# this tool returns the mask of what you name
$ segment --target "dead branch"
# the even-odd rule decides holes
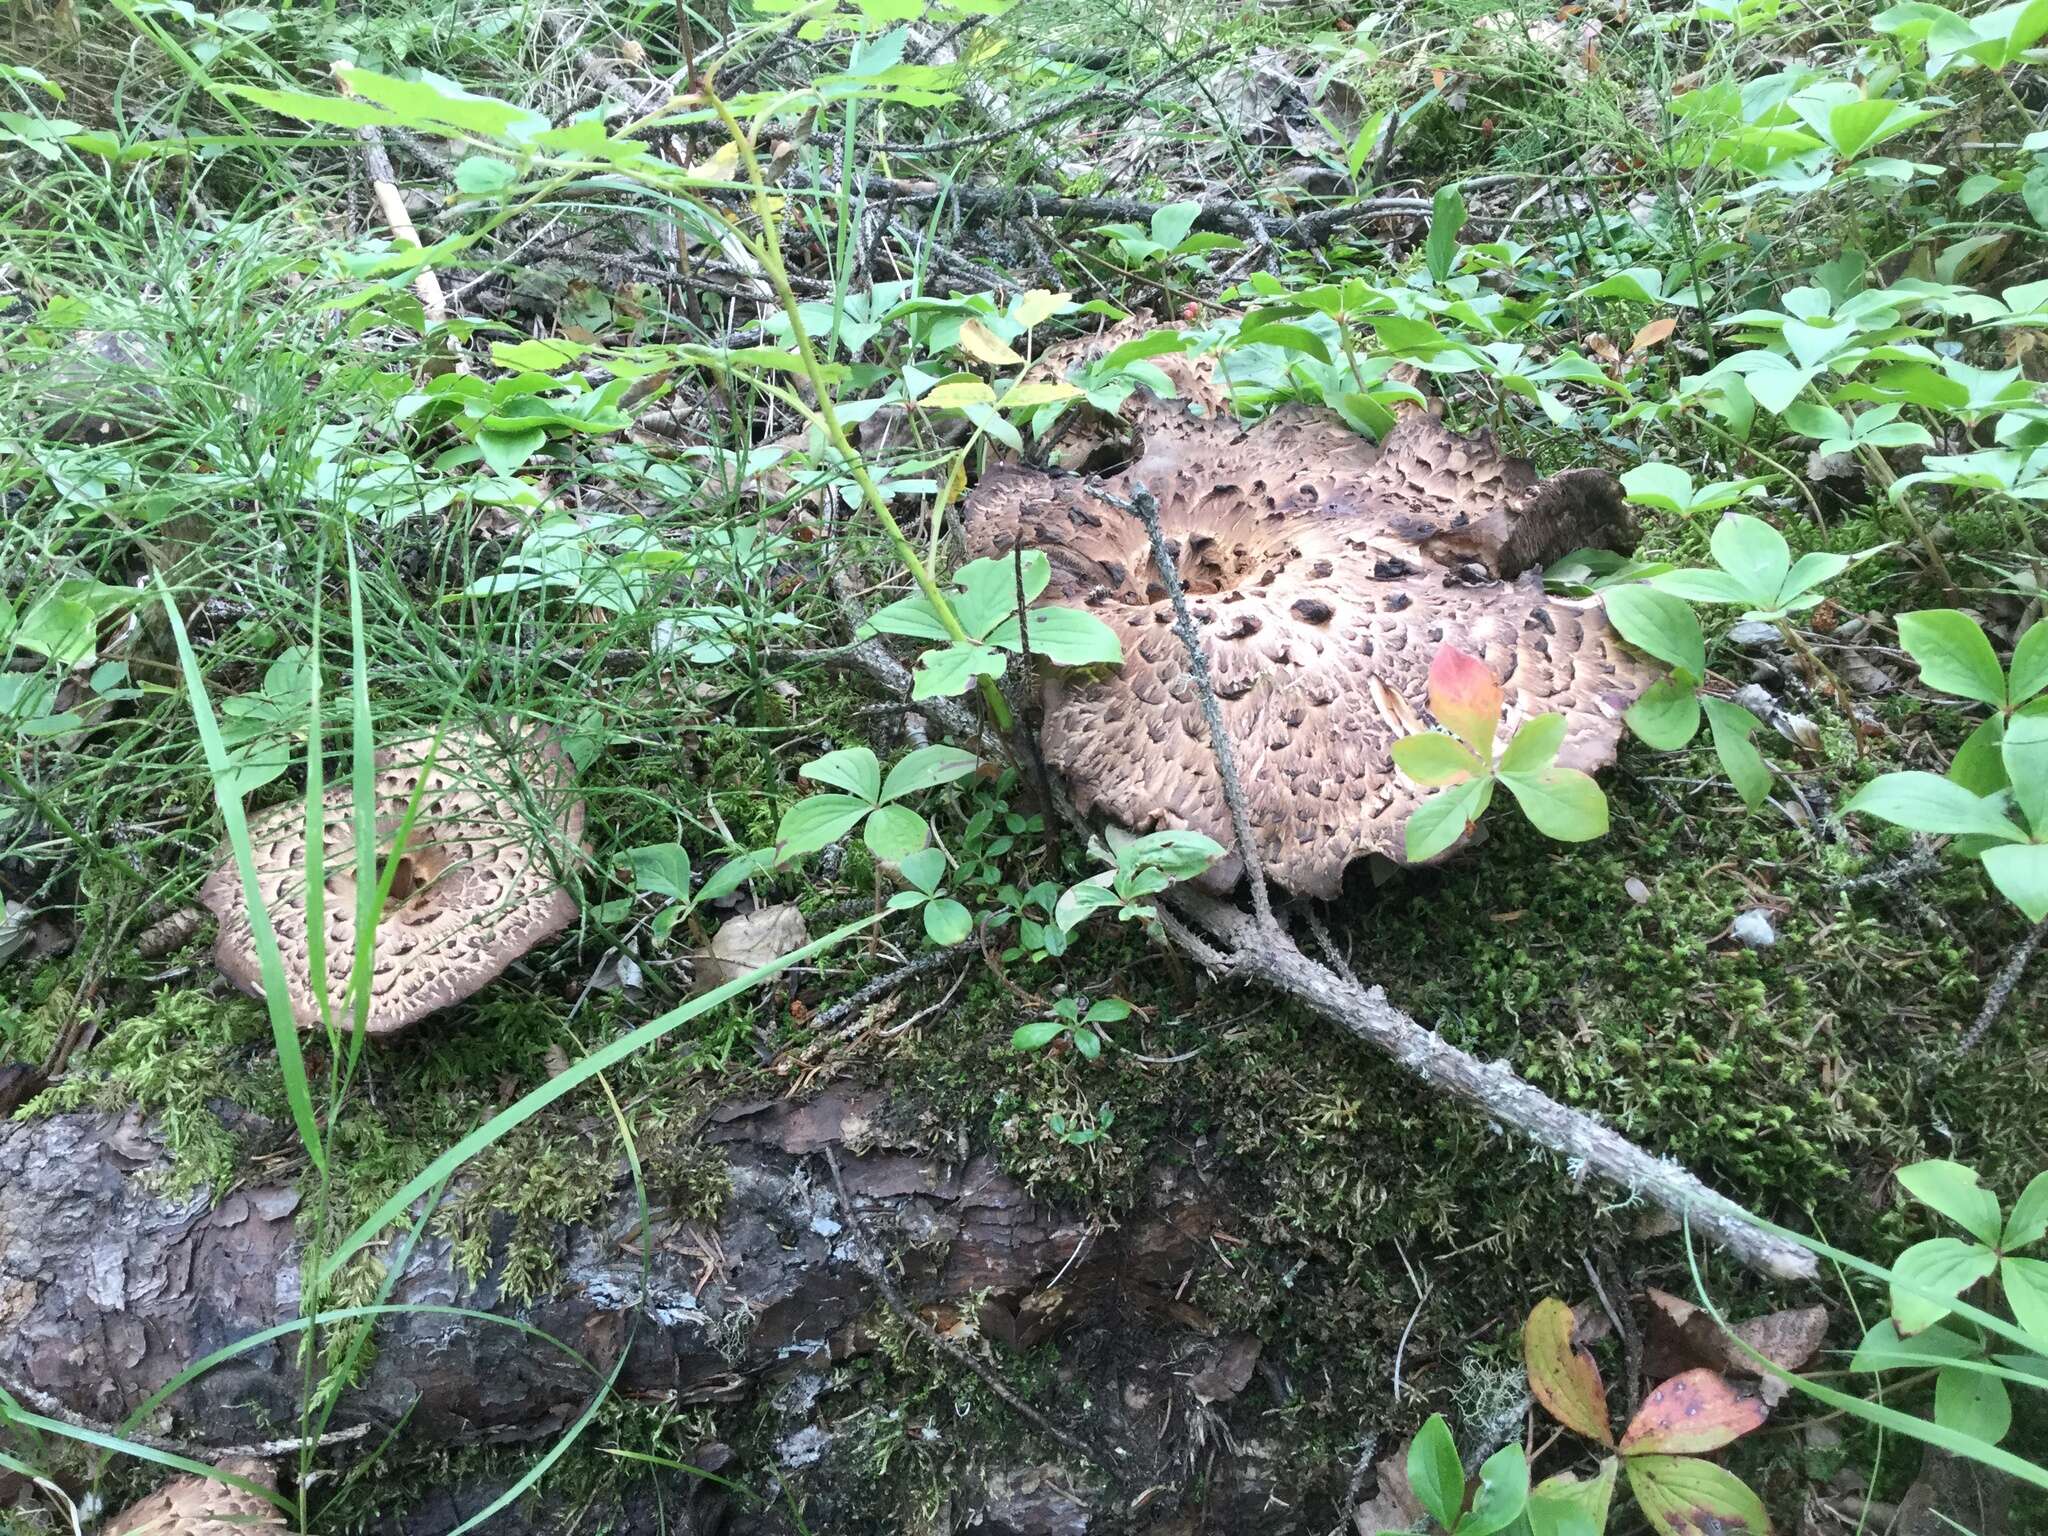
[[[1504,1062],[1485,1063],[1450,1044],[1389,1003],[1382,990],[1324,966],[1304,955],[1282,930],[1264,930],[1238,908],[1180,886],[1173,893],[1174,904],[1195,925],[1220,942],[1224,974],[1259,981],[1288,993],[1398,1062],[1425,1082],[1548,1150],[1666,1209],[1755,1269],[1781,1279],[1808,1278],[1816,1272],[1816,1260],[1806,1250],[1765,1230],[1751,1213],[1708,1188],[1679,1165],[1646,1152],[1593,1117],[1558,1103],[1513,1073]]]
[[[1973,1051],[2001,1015],[2033,955],[2048,935],[2048,919],[2033,928],[2016,948],[1994,980],[1976,1020],[1958,1043],[1956,1054],[1960,1056]]]

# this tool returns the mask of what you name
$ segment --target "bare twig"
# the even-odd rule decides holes
[[[1974,1050],[2002,1013],[2034,954],[2048,935],[2048,919],[2035,926],[2020,943],[1993,981],[1975,1021],[1958,1043],[1956,1054],[1961,1056]]]
[[[0,1388],[26,1408],[78,1430],[127,1442],[152,1451],[196,1461],[231,1459],[273,1459],[306,1450],[353,1442],[367,1437],[374,1426],[367,1422],[311,1438],[291,1437],[249,1445],[217,1446],[152,1434],[135,1429],[99,1422],[70,1411],[59,1400],[23,1382],[0,1376]]]
[[[967,952],[959,949],[936,949],[917,956],[904,965],[871,980],[851,994],[814,1015],[809,1022],[812,1028],[827,1029],[925,973],[960,963],[967,958]]]
[[[835,1153],[829,1145],[822,1150],[841,1209],[855,1235],[864,1266],[891,1312],[907,1327],[940,1354],[971,1372],[996,1396],[1043,1435],[1100,1469],[1113,1483],[1122,1481],[1118,1470],[1086,1442],[1052,1424],[1043,1414],[1019,1397],[989,1366],[937,1332],[923,1317],[907,1305],[888,1273],[888,1255],[874,1243],[864,1220],[848,1194]]]
[[[1166,544],[1155,497],[1140,483],[1127,503],[1091,485],[1091,493],[1137,516],[1147,531],[1152,558],[1175,614],[1175,631],[1189,658],[1190,675],[1200,700],[1231,821],[1237,853],[1244,868],[1256,919],[1262,928],[1278,932],[1259,850],[1252,830],[1249,811],[1226,728],[1211,680],[1207,657],[1196,630],[1175,559]]]

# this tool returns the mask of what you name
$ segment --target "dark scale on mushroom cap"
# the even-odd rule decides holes
[[[1628,545],[1632,529],[1617,484],[1602,471],[1575,471],[1541,482],[1527,463],[1501,455],[1489,437],[1461,438],[1421,411],[1406,416],[1380,445],[1357,436],[1329,412],[1289,405],[1248,430],[1233,423],[1208,360],[1158,358],[1184,399],[1164,402],[1139,391],[1126,408],[1141,445],[1136,461],[1101,483],[1121,499],[1142,483],[1158,499],[1162,529],[1196,617],[1268,874],[1289,890],[1333,897],[1349,862],[1371,851],[1401,861],[1404,825],[1423,793],[1394,770],[1390,746],[1401,735],[1428,728],[1426,674],[1441,642],[1482,658],[1508,693],[1507,727],[1538,713],[1565,713],[1569,724],[1559,763],[1590,771],[1613,761],[1623,710],[1662,674],[1621,646],[1598,606],[1545,595],[1531,569],[1580,545]],[[1124,640],[1124,668],[1089,682],[1057,677],[1047,684],[1043,748],[1080,805],[1135,830],[1192,827],[1230,845],[1229,819],[1188,665],[1143,526],[1068,478],[1009,464],[990,471],[967,500],[964,523],[970,558],[1006,553],[1020,530],[1067,529],[1044,547],[1054,570],[1046,601],[1089,602]],[[1038,366],[1052,378],[1136,333],[1127,325],[1085,344],[1048,353]],[[1198,418],[1184,407],[1188,399],[1214,407]]]
[[[388,1034],[475,992],[527,951],[573,922],[578,904],[556,877],[578,854],[584,812],[573,796],[571,765],[552,743],[532,742],[510,758],[481,732],[449,731],[429,763],[431,736],[397,744],[378,753],[374,805],[380,865],[390,853],[417,790],[417,811],[376,929],[366,1033]],[[320,1016],[311,981],[304,805],[292,801],[252,817],[249,824],[258,882],[283,959],[292,1014],[302,1028],[319,1028]],[[344,989],[356,954],[357,889],[351,790],[344,782],[323,799],[323,925],[330,999],[339,1028],[353,1027]],[[202,886],[201,900],[221,920],[215,962],[243,991],[263,995],[253,927],[231,850]]]

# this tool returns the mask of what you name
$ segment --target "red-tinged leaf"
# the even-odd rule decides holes
[[[1771,1536],[1772,1528],[1760,1498],[1734,1474],[1714,1463],[1687,1456],[1644,1455],[1626,1457],[1625,1465],[1638,1505],[1660,1536]]]
[[[1490,765],[1494,758],[1494,742],[1503,703],[1503,692],[1485,663],[1446,644],[1437,650],[1429,675],[1429,704],[1438,721],[1469,745],[1482,762]]]
[[[1590,1355],[1574,1345],[1575,1320],[1570,1306],[1557,1298],[1546,1298],[1532,1312],[1524,1328],[1524,1356],[1531,1392],[1551,1415],[1567,1428],[1610,1448],[1615,1444],[1609,1424],[1604,1384]]]
[[[1764,1423],[1769,1410],[1758,1396],[1739,1393],[1721,1374],[1704,1368],[1688,1371],[1663,1383],[1650,1394],[1624,1434],[1619,1446],[1625,1455],[1695,1454],[1717,1450]]]
[[[1652,321],[1642,327],[1636,334],[1631,344],[1631,351],[1637,353],[1643,352],[1660,344],[1671,336],[1675,330],[1677,323],[1676,317],[1666,316]]]

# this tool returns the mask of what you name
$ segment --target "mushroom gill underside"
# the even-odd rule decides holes
[[[1403,825],[1426,793],[1396,771],[1390,748],[1403,735],[1428,729],[1427,671],[1444,644],[1482,659],[1506,692],[1505,730],[1534,714],[1562,713],[1569,722],[1558,762],[1588,772],[1613,762],[1624,711],[1662,672],[1621,645],[1597,600],[1580,602],[1544,593],[1538,567],[1578,546],[1629,547],[1632,527],[1617,484],[1602,471],[1579,470],[1541,481],[1526,462],[1502,455],[1489,436],[1461,437],[1418,409],[1375,445],[1323,410],[1289,405],[1247,430],[1222,413],[1139,396],[1129,415],[1141,448],[1125,469],[1096,483],[1124,502],[1142,485],[1156,498],[1166,548],[1184,586],[1234,754],[1258,851],[1268,875],[1291,892],[1334,897],[1350,862],[1371,853],[1404,863]],[[968,499],[964,521],[971,558],[1041,548],[1054,574],[1043,600],[1086,606],[1121,636],[1125,665],[1117,671],[1049,679],[1044,690],[1043,750],[1081,808],[1135,831],[1190,828],[1231,846],[1230,819],[1194,680],[1144,524],[1079,478],[1011,464],[990,471]],[[1214,397],[1196,362],[1173,359],[1184,398]]]

